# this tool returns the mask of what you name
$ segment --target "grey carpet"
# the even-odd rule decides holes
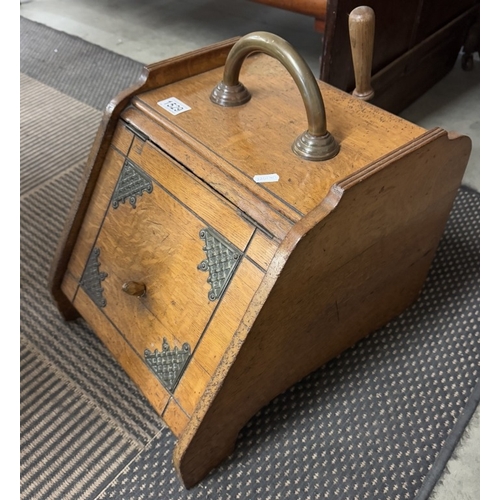
[[[52,30],[21,17],[20,22],[21,39],[20,46],[20,72],[33,78],[40,82],[101,111],[105,109],[106,105],[121,91],[136,81],[144,65],[137,62],[105,50],[75,37]]]
[[[97,110],[21,73],[20,140],[20,163],[21,167],[20,180],[20,191],[23,196],[47,180],[79,163],[84,162],[89,152],[98,125],[102,115],[101,111]]]
[[[135,457],[163,426],[146,401],[82,320],[69,324],[62,321],[49,296],[46,280],[50,263],[84,164],[101,118],[103,108],[117,92],[134,83],[143,66],[89,45],[78,39],[53,31],[21,18],[21,174],[21,416],[21,499],[92,499]],[[102,60],[120,75],[118,85],[111,83],[108,73],[94,70],[102,64]],[[52,54],[57,46],[60,58]]]
[[[265,499],[421,499],[428,498],[479,399],[479,193],[461,189],[420,300],[399,317],[281,395],[258,413],[243,430],[233,455],[198,486],[187,492],[178,481],[172,466],[172,451],[176,440],[82,319],[68,324],[60,318],[49,297],[45,277],[102,110],[112,97],[136,80],[142,65],[72,37],[21,18],[21,499],[229,499],[242,498]]]

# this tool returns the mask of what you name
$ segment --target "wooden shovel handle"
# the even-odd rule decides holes
[[[363,100],[368,100],[372,98],[374,94],[371,84],[371,78],[373,54],[375,26],[375,14],[372,8],[365,6],[361,6],[354,9],[349,16],[349,31],[356,86],[352,95]]]

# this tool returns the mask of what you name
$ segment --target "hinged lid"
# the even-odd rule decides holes
[[[241,70],[240,79],[253,95],[250,101],[239,107],[222,107],[210,102],[210,94],[222,77],[224,67],[217,68],[136,96],[132,102],[136,108],[193,148],[197,153],[213,162],[238,182],[243,183],[256,195],[267,200],[270,205],[293,221],[297,221],[319,204],[334,184],[423,134],[425,130],[402,119],[357,99],[322,82],[318,82],[325,105],[328,129],[340,144],[340,153],[328,161],[307,161],[294,154],[291,147],[294,140],[307,126],[306,114],[301,96],[290,74],[278,61],[264,54],[255,54],[246,59]],[[279,181],[259,183],[253,180],[255,176],[277,174]],[[181,102],[173,114],[163,102],[173,97]],[[211,184],[211,179],[205,177],[194,162],[185,166]],[[160,147],[168,152],[169,144],[165,141]],[[212,184],[217,191],[221,187]]]

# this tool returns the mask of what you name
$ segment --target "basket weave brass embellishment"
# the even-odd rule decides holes
[[[211,289],[208,295],[209,301],[214,301],[221,297],[225,290],[241,258],[242,253],[220,235],[211,228],[206,228],[200,231],[199,235],[205,242],[203,249],[207,256],[207,259],[202,261],[198,266],[198,269],[210,273],[207,282],[211,285]]]
[[[164,337],[161,352],[156,349],[152,352],[147,349],[144,352],[145,361],[164,386],[172,393],[173,392],[188,361],[191,353],[190,345],[185,342],[180,350],[177,346],[172,351],[167,341]]]
[[[126,159],[121,172],[114,191],[111,202],[113,208],[116,209],[119,207],[120,203],[124,204],[128,198],[132,207],[136,208],[137,197],[142,195],[144,192],[151,193],[153,190],[153,184],[150,178],[136,165],[128,159]]]
[[[98,259],[100,254],[100,248],[94,247],[89,257],[87,264],[80,280],[80,285],[85,291],[97,306],[102,308],[106,306],[106,300],[103,296],[103,289],[101,286],[101,282],[109,275],[105,272],[99,271],[100,263]]]

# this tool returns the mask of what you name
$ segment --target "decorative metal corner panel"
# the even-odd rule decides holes
[[[100,248],[94,247],[90,255],[80,281],[80,285],[85,291],[97,306],[102,308],[106,306],[106,300],[103,295],[103,289],[101,286],[101,282],[109,275],[105,272],[99,271],[100,264],[99,260]]]
[[[211,285],[211,289],[208,295],[209,301],[214,301],[221,297],[225,290],[243,254],[224,238],[211,228],[205,228],[200,231],[199,236],[206,242],[202,250],[206,253],[207,259],[198,264],[198,269],[210,273],[207,282]]]
[[[136,208],[137,197],[142,195],[144,192],[151,193],[153,190],[153,184],[151,179],[136,165],[128,159],[126,159],[122,169],[113,194],[111,202],[113,208],[115,209],[119,207],[120,203],[124,204],[128,198],[132,207]]]
[[[167,341],[164,337],[161,352],[156,349],[152,352],[146,349],[144,353],[145,361],[165,387],[166,387],[172,394],[188,361],[191,353],[190,345],[185,342],[180,350],[177,346],[172,351]]]

